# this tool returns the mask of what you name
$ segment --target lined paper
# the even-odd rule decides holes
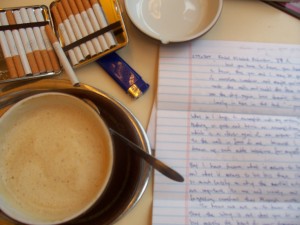
[[[190,110],[251,113],[260,114],[269,114],[272,109],[272,114],[281,115],[291,115],[296,116],[300,114],[300,45],[279,45],[263,43],[226,42],[195,40],[197,41],[187,43],[177,46],[163,46],[160,52],[159,73],[158,108],[177,110]]]
[[[154,182],[153,225],[200,224],[299,224],[300,220],[300,60],[300,46],[292,45],[195,40],[195,41],[174,46],[162,46],[160,50],[159,77],[156,128],[156,156],[180,172],[186,178],[184,183],[173,182],[157,172]]]

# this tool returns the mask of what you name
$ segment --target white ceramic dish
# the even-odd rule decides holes
[[[136,27],[149,36],[160,41],[165,44],[172,42],[179,42],[191,40],[204,34],[214,26],[220,16],[223,4],[223,0],[124,0],[126,10],[129,17]]]

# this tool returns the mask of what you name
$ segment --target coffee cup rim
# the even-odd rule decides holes
[[[16,103],[5,112],[3,114],[0,118],[0,125],[4,119],[6,119],[15,109],[19,107],[23,104],[32,99],[38,98],[42,98],[45,96],[52,96],[57,97],[55,96],[65,97],[73,101],[77,101],[77,104],[81,104],[87,111],[95,116],[105,129],[108,139],[110,148],[109,149],[111,159],[109,164],[108,173],[105,179],[105,185],[103,185],[101,189],[98,190],[97,194],[89,204],[79,210],[78,212],[58,221],[44,221],[28,220],[16,215],[17,210],[12,207],[9,207],[5,201],[5,200],[1,194],[1,186],[0,189],[0,210],[5,214],[12,219],[22,223],[36,225],[53,225],[65,223],[73,220],[83,215],[93,207],[101,198],[103,194],[105,194],[106,190],[109,185],[110,180],[113,173],[114,161],[114,152],[113,141],[109,131],[108,127],[105,122],[97,112],[88,104],[78,97],[74,96],[70,94],[58,92],[54,92],[48,91],[50,92],[45,92],[37,94],[32,95],[24,98]]]

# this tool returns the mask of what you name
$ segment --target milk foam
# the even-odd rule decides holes
[[[56,221],[68,217],[94,201],[95,197],[107,179],[107,170],[111,152],[106,151],[111,147],[107,142],[107,139],[103,138],[107,134],[99,124],[97,115],[86,117],[86,110],[74,105],[69,105],[64,102],[60,103],[52,102],[45,103],[42,107],[32,108],[21,116],[14,118],[13,126],[5,130],[5,135],[1,130],[1,137],[0,156],[0,173],[7,189],[13,196],[24,211],[29,215],[33,215],[37,218]]]

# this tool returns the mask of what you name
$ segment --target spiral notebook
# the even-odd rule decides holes
[[[156,156],[181,173],[185,178],[185,182],[177,183],[156,172],[154,182],[153,225],[210,224],[299,224],[300,218],[300,52],[300,45],[219,41],[196,40],[176,45],[160,46],[159,76],[156,117],[156,139],[155,144]]]

